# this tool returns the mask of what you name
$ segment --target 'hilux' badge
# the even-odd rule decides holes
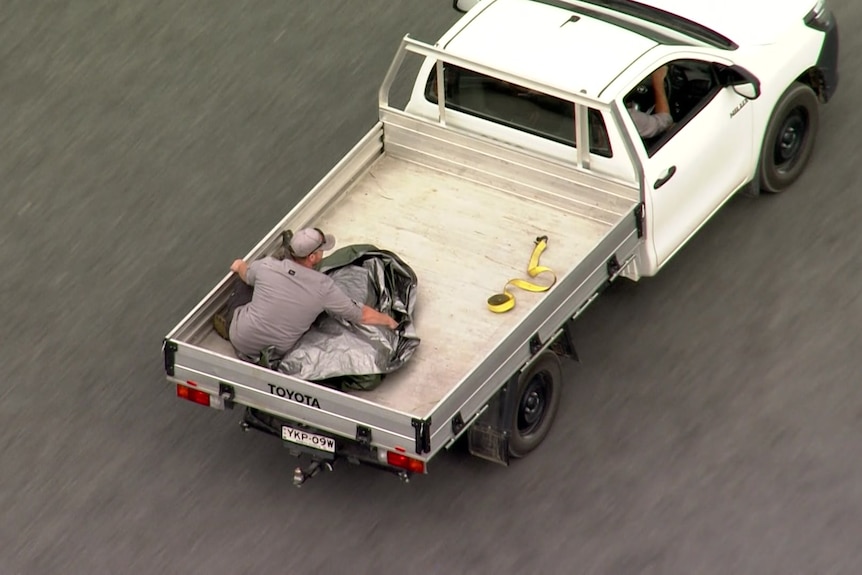
[[[746,98],[742,98],[744,99],[732,110],[730,114],[730,118],[733,118],[749,101],[750,100]]]

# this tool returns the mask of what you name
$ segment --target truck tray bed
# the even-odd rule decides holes
[[[226,301],[229,284],[227,277],[167,336],[166,369],[180,381],[195,378],[198,388],[211,389],[228,384],[237,395],[237,401],[332,432],[353,435],[360,421],[368,421],[380,441],[401,442],[416,430],[417,453],[435,452],[447,441],[443,427],[452,416],[472,417],[502,383],[503,373],[528,360],[535,342],[547,346],[567,319],[573,317],[609,277],[609,258],[624,264],[638,246],[638,191],[624,184],[597,183],[588,173],[484,139],[457,133],[410,116],[384,111],[381,121],[246,257],[251,260],[276,249],[282,229],[316,226],[336,235],[338,245],[371,244],[399,255],[418,275],[415,327],[421,342],[410,362],[371,391],[337,392],[238,361],[230,345],[213,331],[210,318]],[[534,293],[514,289],[517,305],[508,313],[496,314],[487,309],[486,300],[513,278],[527,278],[526,267],[538,236],[548,236],[548,246],[540,261],[557,275],[557,282],[548,292]],[[289,393],[320,401],[322,408],[303,407],[285,399]]]

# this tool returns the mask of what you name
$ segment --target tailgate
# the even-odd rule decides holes
[[[229,405],[233,403],[258,409],[347,438],[389,448],[400,448],[421,453],[417,447],[423,443],[423,434],[427,434],[427,428],[421,420],[368,401],[356,396],[315,384],[176,340],[167,339],[164,344],[165,368],[169,380],[201,390],[220,399]]]

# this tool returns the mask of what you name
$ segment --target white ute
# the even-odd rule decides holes
[[[418,275],[415,328],[422,341],[410,362],[370,391],[343,391],[240,360],[212,328],[212,315],[224,307],[232,278],[228,275],[164,338],[164,370],[180,397],[218,409],[242,407],[242,426],[273,434],[310,463],[296,470],[296,485],[338,460],[370,464],[396,472],[403,479],[426,472],[433,457],[465,435],[470,453],[504,464],[535,449],[549,432],[562,390],[560,355],[575,356],[568,326],[613,280],[654,275],[734,193],[780,192],[793,186],[814,149],[820,104],[829,101],[837,86],[838,33],[833,16],[821,0],[729,0],[723,4],[694,0],[454,0],[464,15],[433,47],[406,36],[380,89],[379,122],[246,256],[247,262],[277,250],[282,230],[312,225],[335,232],[341,245],[361,242],[397,253]],[[549,238],[541,263],[555,270],[558,280],[546,293],[517,292],[517,306],[506,313],[492,314],[485,302],[507,279],[524,275],[524,262],[538,237]],[[651,74],[660,68],[668,71],[663,86],[673,123],[651,139],[640,137],[631,114],[659,112]],[[404,105],[390,103],[393,84],[410,59],[418,61]],[[363,213],[387,213],[385,221]]]

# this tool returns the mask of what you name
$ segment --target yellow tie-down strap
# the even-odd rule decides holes
[[[528,266],[527,273],[532,278],[544,273],[550,275],[552,281],[547,285],[541,285],[519,278],[510,279],[504,286],[502,293],[495,294],[488,298],[487,303],[488,307],[492,312],[501,313],[511,310],[515,305],[514,295],[506,289],[510,286],[533,292],[544,292],[551,288],[557,280],[553,271],[549,267],[539,265],[539,259],[542,253],[546,249],[548,240],[547,236],[542,236],[537,238]]]

